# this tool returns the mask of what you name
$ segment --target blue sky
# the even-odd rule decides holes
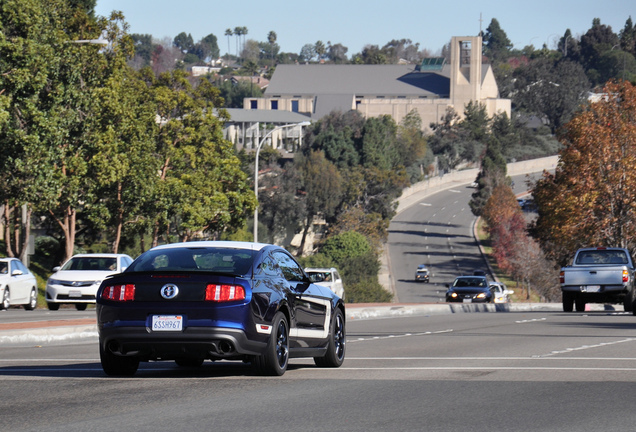
[[[248,27],[247,39],[266,41],[268,32],[275,31],[282,51],[298,53],[305,44],[313,44],[317,41],[340,43],[348,48],[348,56],[358,53],[368,44],[382,46],[393,39],[409,39],[435,54],[454,36],[469,36],[479,34],[481,17],[484,32],[494,17],[518,50],[531,43],[538,49],[545,43],[553,49],[559,37],[569,28],[576,37],[584,34],[591,26],[593,18],[600,18],[603,24],[610,25],[615,33],[620,32],[630,14],[636,22],[636,6],[632,0],[537,0],[522,3],[509,0],[451,0],[447,1],[411,0],[347,0],[295,1],[269,0],[262,1],[174,0],[97,0],[96,14],[107,16],[114,10],[122,10],[130,27],[130,33],[150,34],[157,39],[172,38],[182,32],[190,33],[195,42],[211,33],[217,36],[222,55],[228,51],[228,38],[224,36],[226,28]],[[236,43],[233,36],[229,45],[231,54],[235,54]]]

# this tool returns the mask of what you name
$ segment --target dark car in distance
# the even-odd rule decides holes
[[[447,285],[448,289],[446,293],[446,302],[479,303],[489,303],[494,302],[494,296],[489,287],[489,284],[487,278],[483,276],[476,276],[458,276],[451,285]]]
[[[340,367],[345,358],[345,309],[342,300],[326,287],[312,283],[302,268],[284,248],[268,244],[240,242],[200,241],[158,246],[140,255],[126,270],[103,281],[97,293],[97,317],[101,365],[107,375],[133,375],[142,361],[173,360],[179,366],[198,367],[206,360],[238,360],[251,363],[259,373],[270,375],[284,375],[291,357],[313,357],[316,365],[323,367]]]

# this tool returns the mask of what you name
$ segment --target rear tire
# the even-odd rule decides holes
[[[563,312],[573,312],[574,308],[574,296],[571,292],[562,292]]]
[[[87,304],[85,303],[76,303],[75,306],[76,310],[81,311],[83,311],[87,309]]]
[[[102,367],[105,373],[110,376],[130,376],[134,375],[138,368],[139,364],[139,359],[135,357],[128,357],[118,356],[104,350],[100,340],[100,358]]]
[[[584,299],[583,299],[579,296],[578,295],[575,299],[575,303],[576,311],[579,312],[584,312],[585,310],[586,303]]]
[[[33,310],[37,308],[37,292],[36,288],[32,288],[28,304],[24,305],[24,309],[27,310]]]
[[[341,309],[337,308],[334,316],[332,322],[328,345],[326,354],[322,357],[315,357],[314,360],[315,364],[320,367],[340,367],[344,362],[346,347],[346,333],[344,316]]]
[[[634,301],[633,294],[633,290],[629,290],[625,298],[623,304],[625,313],[626,312],[633,312],[633,305]]]
[[[262,355],[255,357],[253,362],[258,372],[264,375],[281,376],[285,373],[288,365],[289,355],[289,329],[286,317],[283,313],[277,312],[274,317],[272,324],[272,332],[265,351]]]

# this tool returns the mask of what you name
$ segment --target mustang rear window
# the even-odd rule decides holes
[[[176,248],[174,249],[161,249],[147,252],[138,257],[128,269],[127,272],[164,271],[186,271],[217,272],[243,275],[247,273],[251,267],[255,251],[243,249],[219,248]]]

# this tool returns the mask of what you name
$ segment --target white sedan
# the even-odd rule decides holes
[[[501,282],[490,282],[489,285],[490,289],[494,296],[494,303],[507,303],[511,301],[509,295],[515,293],[511,290],[508,290],[505,284]]]
[[[124,271],[132,262],[132,258],[124,254],[79,254],[74,256],[61,266],[53,268],[54,272],[47,281],[46,290],[46,299],[49,310],[58,310],[61,304],[74,304],[77,310],[85,310],[88,304],[94,304],[97,290],[104,279],[109,276]]]
[[[6,310],[13,305],[23,305],[26,310],[34,310],[37,306],[37,287],[36,278],[20,260],[15,258],[0,258],[0,297],[2,300],[1,308]]]

